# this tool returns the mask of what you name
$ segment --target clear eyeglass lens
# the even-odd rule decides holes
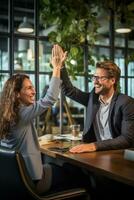
[[[99,76],[101,77],[97,76],[93,76],[92,79],[93,81],[98,80],[96,81],[101,80],[103,80],[101,81],[108,79],[108,77],[104,76]]]

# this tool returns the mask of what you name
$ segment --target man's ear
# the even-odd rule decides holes
[[[113,85],[116,81],[115,78],[112,78]]]

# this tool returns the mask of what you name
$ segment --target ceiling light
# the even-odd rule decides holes
[[[123,8],[120,18],[120,19],[121,20],[117,21],[116,26],[116,30],[114,30],[118,33],[128,33],[132,31],[130,24],[129,25],[126,17],[125,10],[124,9],[126,8]]]
[[[118,27],[115,31],[118,33],[128,33],[132,31],[132,29],[128,27],[120,27],[119,29]]]
[[[24,16],[23,21],[19,26],[17,30],[18,32],[23,33],[32,33],[34,31],[32,26],[28,21],[26,16],[25,18]]]

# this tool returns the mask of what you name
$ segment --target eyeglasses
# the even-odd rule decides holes
[[[100,81],[98,80],[103,81],[110,78],[111,77],[105,76],[94,76],[96,75],[92,76],[92,81]]]

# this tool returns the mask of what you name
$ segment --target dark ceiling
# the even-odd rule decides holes
[[[15,0],[11,1],[9,0],[9,2],[13,2],[14,7],[13,11],[14,17],[14,26],[16,30],[17,28],[22,21],[24,16],[27,16],[29,20],[30,23],[34,24],[34,0]],[[11,10],[8,11],[8,0],[0,0],[0,31],[5,32],[7,31],[9,21],[8,18],[8,12],[11,12]],[[98,13],[98,21],[99,21],[101,26],[99,30],[99,33],[103,34],[104,36],[109,34],[109,10],[107,9],[100,9]],[[121,7],[126,9],[129,4],[134,2],[133,0],[116,0],[112,2],[115,2],[115,13],[118,14],[119,10],[118,11],[118,7]],[[130,39],[133,39],[133,30],[129,35]],[[133,18],[132,18],[133,22],[134,20]]]

